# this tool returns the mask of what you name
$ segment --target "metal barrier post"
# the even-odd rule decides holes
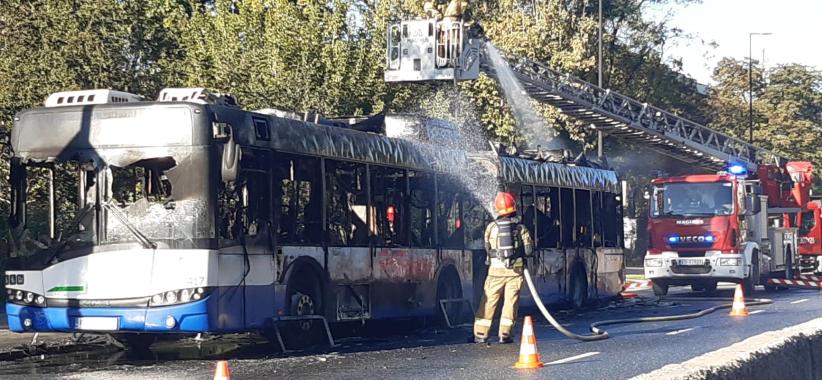
[[[445,318],[446,323],[449,328],[453,328],[464,327],[471,325],[472,324],[467,324],[453,325],[450,320],[450,318],[445,308],[445,303],[465,303],[470,307],[468,308],[472,311],[472,315],[476,314],[475,313],[473,306],[469,300],[464,298],[460,298],[456,299],[445,299],[439,300],[440,306],[442,311]]]
[[[287,351],[283,340],[278,327],[278,322],[285,321],[317,320],[321,320],[327,336],[328,342],[330,347],[333,348],[338,346],[334,341],[327,319],[323,316],[317,315],[306,315],[302,316],[287,316],[277,317],[274,321],[274,328],[277,339],[284,353]]]

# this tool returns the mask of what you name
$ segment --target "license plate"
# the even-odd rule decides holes
[[[118,317],[77,317],[75,324],[76,329],[81,330],[104,331],[114,331],[118,330]]]
[[[678,259],[678,265],[695,266],[700,266],[704,265],[705,261],[705,259],[699,258],[687,258],[683,259]]]

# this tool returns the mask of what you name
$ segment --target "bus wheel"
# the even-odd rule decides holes
[[[111,334],[111,337],[125,346],[129,350],[140,352],[148,351],[151,345],[157,341],[157,334],[124,333],[123,333],[121,334]]]
[[[434,314],[436,317],[436,323],[440,325],[447,325],[446,320],[440,300],[457,299],[462,299],[462,290],[459,277],[455,269],[449,266],[443,270],[438,279],[435,299]],[[457,325],[460,321],[456,320],[461,317],[463,307],[462,302],[446,302],[444,306],[445,310],[452,325]]]
[[[578,264],[577,263],[571,273],[570,283],[568,291],[568,295],[571,306],[575,309],[581,308],[587,303],[588,297],[588,284],[586,272],[582,265]]]
[[[290,316],[323,315],[320,281],[309,271],[302,270],[294,275],[289,286],[286,300]],[[307,347],[316,342],[325,326],[318,320],[299,320],[282,324],[281,330],[286,346],[290,349]]]

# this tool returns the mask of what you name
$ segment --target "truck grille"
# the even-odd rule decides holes
[[[685,258],[696,257],[705,257],[705,251],[689,251],[685,252],[678,252],[678,256],[681,257]]]
[[[677,265],[670,268],[673,273],[680,274],[706,274],[710,272],[712,268],[709,266],[689,266]]]

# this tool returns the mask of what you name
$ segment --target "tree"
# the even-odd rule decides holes
[[[755,127],[754,136],[756,144],[764,146],[794,160],[811,160],[816,168],[822,168],[822,154],[817,147],[822,138],[822,73],[805,65],[789,64],[776,67],[769,72],[767,84],[759,97],[755,99],[755,108],[761,118]]]
[[[810,67],[796,64],[783,65],[773,68],[764,76],[760,67],[753,61],[753,129],[754,145],[767,149],[792,160],[810,160],[818,169],[822,163],[822,155],[817,148],[817,143],[822,137],[822,74],[817,70]],[[724,57],[718,64],[714,72],[715,85],[711,89],[708,101],[710,122],[708,126],[747,141],[749,132],[748,102],[750,98],[748,80],[748,62]]]

